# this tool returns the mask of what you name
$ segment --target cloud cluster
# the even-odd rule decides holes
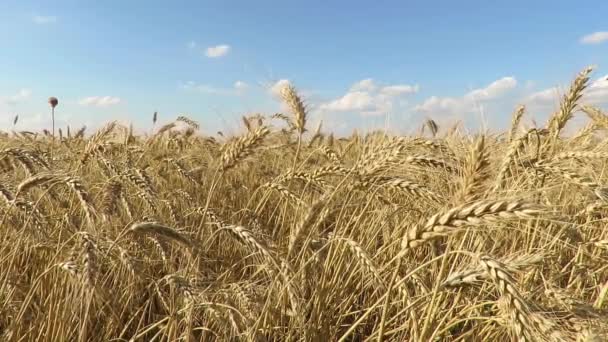
[[[478,105],[498,99],[506,94],[517,86],[517,80],[513,77],[504,77],[495,81],[483,88],[475,89],[460,97],[441,97],[433,96],[427,99],[420,104],[414,107],[414,110],[421,113],[446,115],[463,114],[475,112]]]
[[[599,44],[608,41],[608,31],[599,31],[584,36],[580,39],[580,43],[589,45],[592,44]]]
[[[220,44],[215,46],[211,46],[204,48],[201,47],[200,44],[193,40],[187,43],[187,47],[188,49],[202,52],[206,57],[211,58],[220,58],[226,56],[231,50],[231,46],[227,44]]]
[[[581,102],[583,103],[595,105],[608,104],[608,75],[605,75],[592,81],[584,92]],[[568,89],[563,90],[557,87],[551,87],[531,94],[526,97],[524,102],[531,105],[542,106],[557,105],[560,101],[565,91],[568,91]]]
[[[222,57],[228,54],[231,49],[230,45],[223,44],[221,45],[220,45],[209,47],[205,50],[205,55],[210,58],[217,58]]]
[[[557,87],[552,87],[546,89],[534,92],[524,98],[524,103],[531,105],[535,105],[542,106],[551,104],[555,104],[559,101],[560,93],[560,89]]]
[[[373,116],[387,114],[392,112],[406,103],[405,97],[416,93],[420,90],[418,85],[411,85],[401,84],[382,86],[378,85],[373,79],[364,79],[353,84],[347,93],[340,97],[323,103],[319,106],[319,110],[323,112],[347,112],[358,113],[365,116]]]
[[[122,100],[118,97],[106,96],[90,96],[92,97],[87,97],[80,100],[79,103],[80,105],[92,107],[107,107],[119,104]]]
[[[245,81],[238,80],[233,84],[232,88],[224,88],[216,87],[209,85],[205,84],[201,84],[193,81],[189,81],[180,85],[181,89],[186,91],[202,93],[206,94],[225,95],[229,95],[242,94],[250,87]]]
[[[593,81],[587,89],[585,94],[582,101],[587,101],[592,104],[604,104],[608,103],[608,74]]]
[[[234,83],[234,88],[238,91],[242,92],[248,89],[249,85],[245,82],[239,80]]]

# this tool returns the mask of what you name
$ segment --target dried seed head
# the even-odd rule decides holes
[[[58,104],[58,99],[55,97],[50,97],[48,100],[48,101],[52,108],[55,108]]]
[[[282,89],[281,94],[282,98],[292,111],[295,117],[294,124],[295,127],[300,134],[306,131],[305,127],[306,121],[306,109],[302,100],[292,85],[288,84]]]

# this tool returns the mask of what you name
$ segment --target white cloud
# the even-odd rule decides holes
[[[234,88],[238,91],[242,91],[246,90],[249,86],[246,82],[238,80],[234,84]]]
[[[208,47],[205,52],[205,55],[210,58],[217,58],[222,57],[228,54],[231,48],[229,45],[216,45],[218,46]]]
[[[439,112],[454,111],[458,110],[454,107],[461,105],[461,103],[465,100],[461,99],[447,97],[443,98],[435,96],[431,96],[431,97],[425,100],[422,104],[415,106],[415,110],[419,112]]]
[[[595,105],[602,104],[608,104],[608,75],[598,78],[590,83],[586,90],[583,92],[583,96],[580,102],[582,103]],[[557,87],[553,87],[532,93],[525,98],[524,102],[533,105],[543,106],[556,105],[560,102],[562,97],[567,89],[564,91]]]
[[[209,85],[196,83],[198,82],[190,81],[186,82],[179,85],[180,88],[186,91],[192,91],[201,93],[221,95],[227,95],[240,94],[247,90],[249,86],[246,82],[238,80],[229,88],[224,88],[216,87]]]
[[[510,90],[516,87],[517,83],[516,79],[512,77],[504,77],[500,79],[495,81],[488,86],[484,88],[476,89],[468,93],[465,97],[474,100],[480,101],[491,100],[501,96]]]
[[[608,41],[608,31],[599,31],[584,36],[580,39],[580,43],[585,44],[599,44]]]
[[[608,104],[608,75],[604,75],[591,83],[587,89],[583,97],[583,101],[586,101],[591,104]]]
[[[57,22],[57,17],[55,16],[48,16],[38,15],[34,15],[32,18],[32,19],[34,23],[42,25],[47,24],[52,24]]]
[[[346,94],[342,97],[321,105],[320,109],[330,111],[336,111],[340,112],[351,111],[364,111],[371,110],[374,106],[374,99],[370,93],[362,91],[351,91]]]
[[[480,102],[488,102],[499,99],[517,86],[517,80],[513,77],[504,77],[493,82],[489,85],[483,88],[475,89],[461,97],[441,97],[433,96],[427,99],[421,104],[414,107],[416,111],[424,113],[449,115],[470,113],[474,111]]]
[[[373,79],[369,78],[357,82],[352,85],[350,89],[351,92],[355,92],[359,91],[366,92],[370,93],[378,91],[378,92],[388,96],[397,96],[416,93],[419,89],[419,85],[392,85],[380,87]]]
[[[525,103],[533,105],[545,105],[554,104],[558,102],[560,97],[560,90],[556,87],[550,88],[535,92],[527,96],[524,101]]]
[[[14,105],[20,102],[22,102],[30,98],[32,93],[30,89],[28,89],[24,88],[24,89],[19,90],[19,92],[13,95],[4,97],[0,97],[0,102],[11,105]]]
[[[273,96],[277,98],[281,98],[281,92],[283,88],[291,84],[291,82],[287,79],[281,79],[277,81],[274,84],[269,87],[269,93]]]
[[[116,105],[120,103],[121,103],[121,99],[117,97],[107,96],[91,96],[93,97],[88,97],[84,98],[79,101],[79,104],[84,106],[101,107],[106,107]]]
[[[410,94],[417,93],[419,89],[419,85],[410,86],[412,85],[395,85],[391,86],[388,86],[381,88],[380,92],[388,96],[397,96]]]
[[[376,90],[377,89],[377,85],[375,83],[373,79],[369,78],[357,82],[351,86],[350,90],[353,91],[360,91],[371,92]]]
[[[419,89],[419,85],[409,85],[401,84],[384,86],[380,86],[372,79],[364,79],[353,84],[345,95],[330,101],[323,103],[319,106],[319,110],[323,112],[348,112],[359,113],[363,115],[377,115],[388,114],[405,103],[404,96],[416,93]]]
[[[525,97],[522,103],[528,107],[528,111],[532,116],[540,121],[546,120],[554,112],[559,110],[564,97],[569,91],[569,87],[552,87],[535,92]],[[605,75],[590,82],[584,91],[582,97],[577,103],[583,105],[591,105],[606,109],[608,105],[608,75]],[[585,121],[583,116],[578,116],[569,124],[568,131],[572,131],[581,128]]]

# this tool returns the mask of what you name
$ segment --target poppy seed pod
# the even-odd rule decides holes
[[[55,108],[58,104],[58,99],[55,97],[50,97],[48,101],[52,108]]]

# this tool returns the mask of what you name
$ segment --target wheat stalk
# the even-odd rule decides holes
[[[504,220],[513,219],[529,219],[537,217],[541,212],[537,206],[519,201],[508,201],[504,200],[496,201],[482,201],[484,200],[469,204],[461,205],[440,213],[431,216],[424,225],[411,228],[404,237],[401,244],[402,252],[419,246],[430,240],[448,235],[462,227],[474,225],[493,223]]]
[[[298,94],[296,90],[292,85],[288,84],[281,91],[281,95],[283,99],[293,113],[294,117],[293,124],[299,134],[303,134],[306,130],[305,126],[307,118],[307,112],[302,100]]]
[[[482,135],[477,141],[473,147],[465,162],[460,199],[465,202],[471,202],[478,199],[483,191],[483,182],[488,176],[488,168],[490,164],[488,153],[485,143],[485,139]]]
[[[512,117],[511,128],[509,132],[508,142],[512,141],[517,134],[516,134],[518,127],[519,129],[520,122],[525,112],[525,106],[521,105],[517,107],[517,108],[513,113]]]
[[[255,131],[251,132],[244,136],[237,139],[231,143],[224,147],[224,152],[221,158],[222,161],[221,168],[224,172],[232,168],[238,163],[253,153],[254,149],[260,145],[265,137],[270,133],[267,127],[258,127]]]
[[[184,122],[185,123],[190,127],[195,130],[199,130],[200,128],[200,124],[197,122],[185,116],[182,115],[177,117],[176,121]]]
[[[514,279],[507,270],[506,266],[502,263],[486,255],[480,256],[480,264],[490,279],[493,280],[500,294],[507,302],[509,313],[515,334],[518,341],[535,341],[541,336],[545,335],[547,328],[538,327],[540,325],[547,327],[554,326],[538,314],[533,314],[530,307],[517,288]],[[558,331],[551,331],[554,338],[560,335]]]
[[[550,117],[547,127],[549,129],[550,135],[555,140],[559,134],[569,120],[572,118],[574,110],[577,108],[578,102],[582,96],[589,80],[589,75],[593,69],[592,67],[587,67],[577,75],[570,88],[569,93],[564,96],[560,104],[560,109]]]
[[[139,234],[159,236],[179,243],[187,247],[192,248],[193,246],[192,242],[181,234],[172,228],[161,224],[156,222],[140,222],[134,224],[130,226],[128,231],[135,234]]]

